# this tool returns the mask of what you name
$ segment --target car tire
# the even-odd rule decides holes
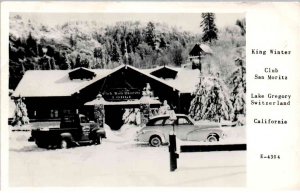
[[[41,148],[46,148],[47,146],[43,143],[39,141],[37,141],[35,142],[38,147]]]
[[[158,147],[162,145],[162,142],[160,137],[158,136],[152,136],[149,141],[149,144],[154,147]]]
[[[210,135],[207,137],[207,141],[210,142],[214,142],[219,141],[219,139],[217,135]]]
[[[60,148],[63,149],[67,149],[68,148],[68,144],[67,140],[63,139],[61,141]]]

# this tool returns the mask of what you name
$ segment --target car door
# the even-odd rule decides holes
[[[176,132],[177,137],[182,140],[187,140],[187,137],[188,133],[189,133],[197,129],[197,127],[186,117],[182,116],[178,116],[176,122],[175,130]]]
[[[162,129],[166,138],[168,139],[166,140],[169,140],[169,136],[171,131],[174,131],[172,130],[176,128],[175,127],[173,123],[174,123],[174,121],[169,119],[170,118],[166,118],[163,124],[163,128]]]
[[[80,141],[89,141],[90,139],[89,134],[90,136],[90,125],[89,120],[85,117],[80,117],[80,120],[81,124],[80,122],[82,132],[81,133],[81,137]]]

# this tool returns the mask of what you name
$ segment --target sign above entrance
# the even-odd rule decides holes
[[[117,88],[113,88],[115,89],[110,89],[103,92],[102,95],[105,100],[110,101],[114,101],[129,100],[140,99],[142,95],[142,94],[141,90],[137,89],[131,89]]]

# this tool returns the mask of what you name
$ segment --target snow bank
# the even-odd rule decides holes
[[[141,127],[131,124],[125,124],[119,129],[121,130],[115,131],[111,130],[111,129],[106,123],[104,128],[106,132],[107,140],[107,141],[114,142],[133,142],[136,135],[136,132],[141,129]]]

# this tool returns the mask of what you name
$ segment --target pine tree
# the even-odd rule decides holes
[[[79,66],[86,68],[90,68],[89,60],[87,58],[83,58],[85,59],[81,60],[81,65]]]
[[[44,56],[39,59],[39,68],[42,70],[50,70],[51,68],[51,61],[50,63],[51,58],[45,54]]]
[[[36,39],[33,38],[31,32],[30,32],[26,40],[26,55],[30,57],[33,56],[37,56],[38,49],[37,47],[37,43]]]
[[[96,65],[94,66],[99,67],[101,66],[102,55],[103,57],[102,48],[100,47],[96,47],[98,48],[94,48],[94,56],[96,60]],[[100,59],[100,63],[99,61]]]
[[[71,69],[71,66],[69,61],[67,57],[65,52],[63,52],[61,56],[61,62],[62,62],[59,67],[62,71],[63,70]]]
[[[197,88],[194,94],[194,98],[191,103],[189,111],[190,116],[196,120],[201,120],[220,121],[221,119],[226,120],[230,120],[232,116],[232,106],[226,85],[224,83],[219,77],[215,76],[207,76],[205,77],[201,77],[200,82],[197,86]]]
[[[77,42],[75,38],[71,35],[69,41],[70,44],[72,48],[76,48],[76,46]]]
[[[244,36],[246,33],[246,21],[244,17],[243,19],[239,20],[236,21],[236,25],[240,27],[241,31],[241,35]]]
[[[181,44],[177,41],[176,41],[174,42],[173,42],[170,49],[171,53],[172,61],[176,66],[180,66],[182,63],[184,59],[183,58],[183,48]]]
[[[162,49],[163,49],[167,48],[167,44],[164,38],[162,37],[161,36],[160,41],[159,48]]]
[[[155,28],[154,23],[150,22],[149,22],[146,27],[145,37],[145,41],[148,45],[152,47],[152,49],[155,49]]]
[[[75,61],[75,68],[77,68],[81,67],[81,56],[78,54]]]
[[[121,57],[121,53],[118,45],[116,42],[114,42],[112,47],[111,60],[115,62],[120,62]]]
[[[232,88],[231,93],[231,100],[233,105],[234,113],[232,120],[237,122],[240,126],[245,124],[246,104],[246,71],[245,64],[243,60],[239,58],[237,58],[235,62],[235,63],[237,67],[230,77],[229,82]]]
[[[218,38],[218,34],[217,36],[218,30],[215,24],[215,14],[213,13],[202,13],[202,19],[203,19],[200,25],[203,29],[203,34],[202,38],[203,42],[212,42],[212,40],[217,40]]]

